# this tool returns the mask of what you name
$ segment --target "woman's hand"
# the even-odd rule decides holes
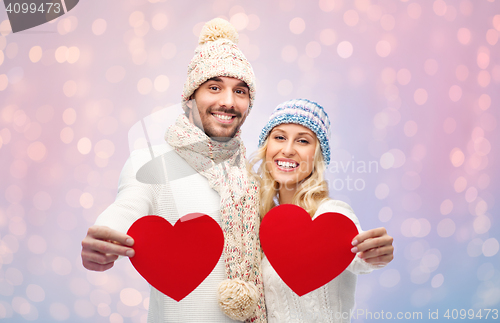
[[[362,232],[355,237],[352,242],[353,248],[350,250],[354,253],[358,253],[358,256],[368,263],[379,266],[384,266],[393,260],[394,247],[392,245],[393,241],[393,237],[389,236],[385,228],[383,227]]]

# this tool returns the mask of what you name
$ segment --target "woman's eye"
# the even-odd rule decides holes
[[[277,135],[274,137],[276,140],[284,140],[285,138],[283,136]]]
[[[309,141],[305,139],[300,139],[299,141],[300,143],[309,144]]]

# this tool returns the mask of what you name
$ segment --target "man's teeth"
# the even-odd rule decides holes
[[[289,168],[294,168],[298,166],[298,164],[294,162],[288,162],[278,161],[277,164],[282,167]]]
[[[226,115],[214,114],[214,116],[220,119],[224,120],[228,120],[232,119],[232,116]]]

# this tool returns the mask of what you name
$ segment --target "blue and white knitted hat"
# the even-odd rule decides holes
[[[263,128],[259,137],[259,147],[261,147],[271,131],[276,125],[291,123],[301,125],[308,128],[314,132],[319,140],[325,164],[328,165],[330,161],[330,149],[329,145],[330,131],[330,121],[328,115],[320,105],[306,99],[293,99],[280,104],[277,106],[271,115],[268,122],[264,128]]]

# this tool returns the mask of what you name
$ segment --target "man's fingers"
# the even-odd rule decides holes
[[[105,240],[117,242],[125,246],[133,246],[134,240],[129,236],[123,233],[109,228],[104,226],[93,226],[88,229],[87,236],[90,236],[100,240]]]
[[[359,234],[353,239],[352,244],[354,246],[356,246],[366,240],[372,238],[385,235],[388,233],[384,227],[380,227],[380,228],[373,229],[366,231],[363,232]]]

